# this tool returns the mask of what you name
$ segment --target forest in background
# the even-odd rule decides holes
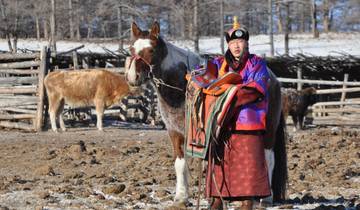
[[[248,28],[251,34],[273,34],[306,33],[311,32],[316,38],[320,33],[335,32],[347,32],[360,31],[360,0],[354,0],[221,0],[83,0],[0,0],[0,37],[9,40],[9,49],[16,48],[16,39],[21,38],[31,38],[51,40],[64,40],[68,39],[73,40],[92,39],[96,38],[122,40],[129,40],[131,22],[135,21],[143,28],[147,28],[155,20],[159,21],[161,26],[161,33],[169,39],[188,39],[198,43],[199,37],[204,36],[220,36],[225,29],[229,28],[234,16],[238,16],[240,23]]]

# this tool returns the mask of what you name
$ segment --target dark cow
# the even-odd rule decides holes
[[[303,120],[308,108],[308,106],[312,105],[317,102],[316,97],[316,89],[312,87],[309,87],[304,89],[300,91],[295,90],[297,89],[287,88],[283,88],[281,89],[282,99],[282,105],[283,113],[286,120],[289,114],[290,116],[291,114],[294,124],[295,130],[298,129],[303,129]]]

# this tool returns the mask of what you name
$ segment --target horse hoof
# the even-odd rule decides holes
[[[178,205],[184,204],[185,204],[185,205],[189,203],[187,196],[175,196],[174,200],[174,204],[180,204]]]
[[[259,204],[262,205],[267,206],[265,207],[269,207],[273,205],[273,197],[271,196],[266,197],[261,199],[260,200]]]
[[[186,210],[188,205],[188,203],[183,201],[182,202],[176,201],[174,201],[173,205],[169,206],[166,208],[164,209],[167,210]]]
[[[264,199],[260,199],[260,202],[254,202],[254,205],[255,209],[262,210],[264,210],[268,208],[273,206],[272,200],[266,198]]]

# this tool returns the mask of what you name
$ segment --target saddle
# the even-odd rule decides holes
[[[217,68],[212,64],[208,64],[207,66],[189,74],[186,77],[188,83],[186,93],[185,140],[186,150],[186,154],[192,157],[206,159],[208,149],[210,141],[218,140],[221,135],[221,131],[231,117],[236,100],[236,94],[239,87],[235,85],[241,83],[242,79],[240,75],[234,72],[230,72],[219,78],[217,78]]]

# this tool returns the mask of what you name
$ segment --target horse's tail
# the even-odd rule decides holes
[[[281,113],[279,125],[276,131],[276,139],[274,147],[275,164],[272,179],[273,200],[274,202],[278,202],[285,199],[288,175],[287,170],[287,165],[286,142],[286,125],[283,113]]]

